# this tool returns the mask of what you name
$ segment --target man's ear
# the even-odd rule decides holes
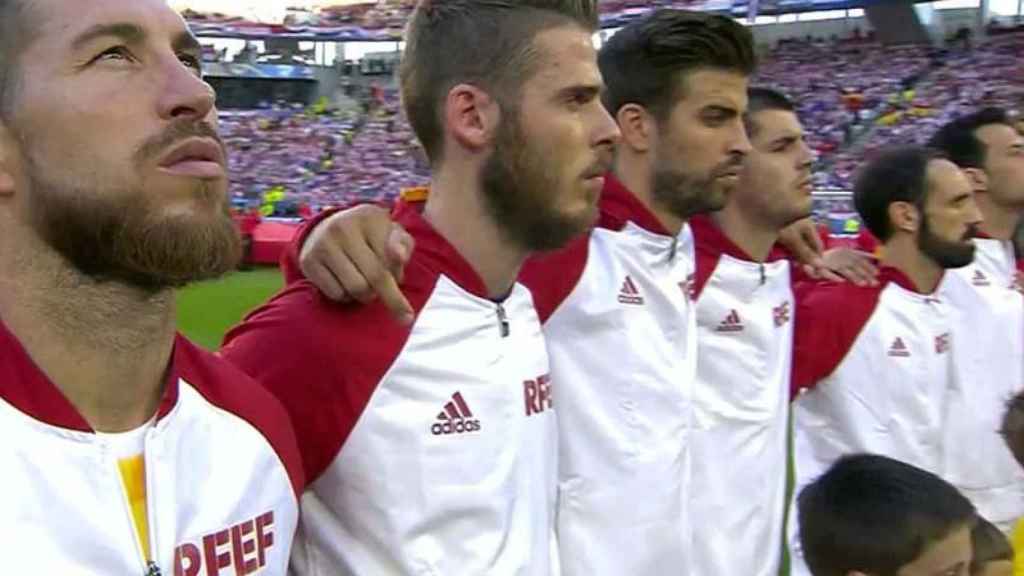
[[[646,153],[652,148],[657,137],[657,126],[656,119],[643,107],[637,104],[630,103],[623,106],[616,112],[615,117],[621,132],[621,144],[639,153]]]
[[[446,97],[444,110],[445,130],[458,143],[469,150],[480,151],[492,143],[501,121],[501,110],[497,101],[486,92],[476,86],[468,84],[460,84],[451,88]]]
[[[888,208],[888,214],[893,230],[900,230],[910,233],[915,234],[919,231],[922,216],[919,209],[913,204],[909,202],[892,202]]]

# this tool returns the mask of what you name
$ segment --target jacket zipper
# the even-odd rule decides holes
[[[129,497],[126,491],[118,460],[109,450],[105,448],[106,457],[116,473],[115,477],[117,486],[126,516],[127,522],[132,534],[131,540],[135,545],[140,564],[143,570],[143,576],[162,576],[159,567],[153,562],[145,557],[144,550],[139,535]],[[147,515],[148,517],[148,502],[149,496],[147,492]],[[147,517],[147,524],[149,524],[149,518]]]
[[[500,333],[502,338],[508,337],[510,334],[510,325],[504,308],[502,304],[498,303],[497,305],[497,317],[498,315]]]
[[[146,487],[146,508],[149,543],[150,557],[147,561],[145,576],[162,576],[162,572],[155,559],[159,557],[157,543],[155,515],[153,502],[155,501],[154,483],[151,481],[152,477],[151,470],[155,459],[150,457],[148,447],[150,436],[155,432],[152,428],[146,431],[144,450],[144,480]]]

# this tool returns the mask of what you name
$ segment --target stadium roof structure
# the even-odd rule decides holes
[[[272,38],[288,38],[306,41],[333,42],[347,42],[400,41],[406,20],[415,2],[408,0],[386,0],[386,1],[321,8],[308,22],[285,21],[279,24],[267,24],[219,14],[203,14],[188,10],[183,13],[196,35],[202,37],[231,38],[257,40]],[[657,8],[675,8],[706,11],[730,15],[739,18],[748,17],[753,12],[760,15],[771,15],[799,12],[861,8],[887,0],[607,0],[600,3],[602,28],[617,28]]]

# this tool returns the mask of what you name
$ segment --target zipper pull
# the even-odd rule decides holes
[[[149,561],[147,565],[147,569],[144,576],[162,576],[162,572],[158,565],[154,561]]]
[[[678,247],[678,238],[674,236],[671,247],[669,258],[669,262],[673,262],[676,256]]]
[[[500,333],[502,338],[508,337],[510,333],[510,325],[508,321],[507,316],[503,307],[501,304],[497,304],[497,316],[498,314]]]
[[[762,286],[765,285],[766,281],[766,272],[765,267],[763,262],[759,264],[760,276],[760,283]]]

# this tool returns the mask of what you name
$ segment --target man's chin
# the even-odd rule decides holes
[[[726,207],[729,195],[733,189],[730,187],[716,187],[709,192],[705,205],[706,209],[705,213],[712,213],[720,211]]]
[[[145,184],[155,202],[162,206],[168,212],[188,211],[197,212],[222,211],[228,202],[229,196],[228,182],[224,179],[199,179],[174,177],[167,179],[150,179]]]

